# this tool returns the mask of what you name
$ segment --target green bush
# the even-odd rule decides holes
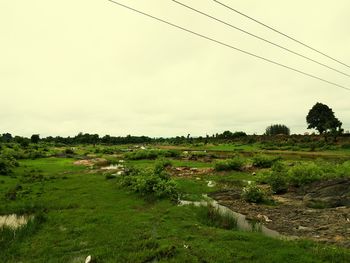
[[[160,159],[156,161],[154,171],[155,174],[161,175],[165,173],[165,168],[172,166],[172,164],[170,160],[166,159]]]
[[[298,187],[303,185],[308,184],[321,179],[323,177],[324,173],[324,172],[319,166],[314,163],[304,163],[293,166],[289,169],[288,174],[289,180],[292,185]]]
[[[13,168],[19,166],[18,162],[17,161],[13,156],[7,155],[0,155],[0,175],[8,175],[12,174],[13,170]]]
[[[147,159],[152,160],[156,159],[159,155],[159,151],[157,150],[141,150],[137,151],[128,153],[125,154],[125,158],[131,160],[138,160]]]
[[[281,159],[280,157],[276,157],[263,155],[257,155],[253,157],[253,166],[260,168],[268,168],[272,167],[274,163]]]
[[[288,188],[288,181],[285,175],[282,174],[284,173],[278,172],[272,172],[271,176],[268,178],[268,182],[271,187],[272,191],[277,194],[279,194],[287,192]]]
[[[249,202],[256,203],[261,203],[265,201],[266,199],[266,194],[264,190],[258,186],[254,184],[251,184],[246,187],[243,188],[242,197],[244,200]]]
[[[234,170],[238,171],[242,169],[245,163],[243,159],[239,157],[234,157],[234,158],[226,160],[220,160],[216,162],[214,167],[216,171],[227,171]]]
[[[138,170],[131,168],[126,171],[125,175],[121,176],[120,182],[122,186],[126,187],[134,192],[146,197],[149,196],[159,198],[168,198],[172,200],[177,200],[179,195],[178,190],[176,184],[165,171],[164,168],[160,169],[161,165],[157,169],[153,170],[148,169]]]

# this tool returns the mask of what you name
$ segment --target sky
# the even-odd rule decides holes
[[[38,133],[42,136],[71,136],[81,132],[123,136],[129,134],[159,137],[214,134],[226,130],[262,134],[270,124],[280,123],[289,126],[292,133],[308,132],[305,118],[308,112],[317,101],[327,104],[342,122],[345,130],[350,130],[350,91],[339,88],[268,63],[169,26],[123,8],[106,0],[62,0],[58,1],[42,0],[0,0],[0,133],[9,132],[16,135],[27,136]],[[292,0],[285,1],[275,0],[220,0],[225,3],[350,65],[350,1]],[[116,0],[119,2],[231,45],[340,84],[350,88],[350,78],[279,49],[187,9],[169,0]],[[350,69],[281,36],[219,5],[211,0],[178,0],[206,13],[349,74]]]

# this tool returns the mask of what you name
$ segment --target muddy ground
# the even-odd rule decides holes
[[[229,207],[233,211],[246,215],[248,219],[260,221],[270,229],[278,231],[281,235],[311,239],[316,241],[350,247],[350,208],[349,204],[350,196],[350,179],[342,179],[338,180],[332,180],[313,184],[304,189],[298,189],[282,195],[275,195],[271,198],[275,201],[275,205],[256,204],[246,202],[240,198],[241,189],[238,188],[211,194],[211,197],[218,201],[222,205]],[[315,206],[321,206],[324,208],[315,208]]]

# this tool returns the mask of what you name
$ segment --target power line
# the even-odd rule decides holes
[[[293,41],[310,49],[332,60],[349,68],[350,68],[350,66],[343,62],[329,55],[325,54],[325,53],[314,48],[300,41],[295,38],[284,33],[260,21],[251,17],[244,13],[239,11],[238,10],[227,5],[219,1],[215,0],[212,0],[215,2],[227,8],[232,11],[237,13],[261,25],[285,37]]]
[[[170,22],[154,16],[131,7],[112,0],[106,0],[108,1],[115,4],[135,12],[151,18],[158,21],[176,28],[187,32],[210,41],[218,44],[232,49],[265,61],[282,67],[304,75],[321,81],[338,87],[350,91],[350,88],[344,86],[336,83],[308,73],[280,63],[261,56],[252,53],[233,46],[202,34],[196,32],[178,25],[174,24]]]
[[[318,61],[299,53],[287,48],[268,40],[255,34],[249,32],[234,25],[217,18],[209,14],[203,12],[199,10],[176,0],[171,0],[174,2],[184,7],[216,21],[226,25],[237,30],[246,34],[253,37],[270,44],[286,51],[298,56],[315,63],[322,66],[339,73],[345,75],[345,76],[350,77],[350,75],[346,73],[336,69]]]

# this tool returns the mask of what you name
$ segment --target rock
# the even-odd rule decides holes
[[[350,178],[337,178],[339,179],[325,180],[327,181],[316,182],[310,185],[307,190],[308,194],[304,196],[304,201],[308,206],[312,206],[321,208],[332,207],[350,207]]]
[[[301,226],[299,226],[295,229],[303,231],[310,231],[311,229],[312,228]]]
[[[266,222],[272,222],[272,220],[271,220],[265,215],[258,214],[257,217],[259,220],[264,220]]]

